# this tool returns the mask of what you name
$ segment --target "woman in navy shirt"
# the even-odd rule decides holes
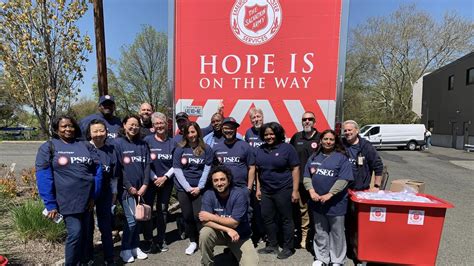
[[[105,123],[101,120],[93,119],[87,127],[85,134],[86,138],[98,154],[99,159],[102,166],[103,175],[102,182],[102,188],[99,197],[95,200],[97,220],[101,236],[102,246],[104,254],[104,261],[108,263],[114,263],[113,243],[112,234],[112,216],[111,209],[113,202],[115,202],[117,194],[117,180],[114,176],[115,158],[114,151],[114,147],[106,142],[108,132]],[[93,249],[93,239],[94,227],[93,218],[91,215],[91,223],[89,229],[88,247],[92,255]]]
[[[205,187],[207,178],[213,159],[213,154],[211,149],[208,145],[204,143],[201,130],[199,126],[196,122],[189,122],[184,128],[183,141],[179,143],[173,155],[173,165],[175,176],[175,183],[178,199],[186,226],[186,233],[190,239],[190,243],[184,254],[191,255],[196,251],[199,233],[198,233],[202,226],[199,220],[198,215],[201,208],[201,192]]]
[[[268,241],[267,246],[263,249],[259,250],[259,253],[268,254],[278,254],[276,258],[285,259],[293,254],[294,230],[294,225],[292,215],[292,203],[298,202],[299,198],[298,185],[299,187],[299,160],[296,152],[293,146],[284,142],[285,138],[284,130],[281,125],[275,122],[263,124],[260,130],[260,137],[266,142],[256,150],[256,165],[258,169],[259,184],[258,182],[256,196],[261,199],[261,210]],[[281,230],[283,234],[283,249],[279,253],[277,235],[279,229],[276,220],[277,216],[281,220],[282,226]]]
[[[140,130],[140,118],[135,115],[128,115],[122,120],[123,127],[119,138],[115,139],[114,147],[117,158],[116,175],[120,177],[118,186],[119,194],[126,219],[124,226],[122,241],[122,250],[119,254],[125,263],[133,262],[135,258],[142,259],[146,259],[147,255],[138,247],[139,241],[139,231],[135,217],[135,208],[137,203],[145,193],[149,182],[150,172],[149,151],[146,143],[141,139]]]
[[[78,140],[81,135],[79,126],[73,117],[61,116],[52,123],[53,133],[53,138],[41,145],[38,151],[35,164],[38,189],[47,211],[47,218],[54,219],[60,213],[64,217],[67,233],[65,249],[65,265],[75,265],[81,262],[81,259],[90,258],[93,254],[86,254],[87,250],[84,244],[87,236],[87,229],[94,203],[94,199],[99,194],[102,175],[102,169],[96,154],[86,143]]]
[[[151,206],[153,206],[156,197],[156,208],[157,212],[156,221],[157,232],[156,243],[153,241],[153,221],[144,222],[144,237],[148,244],[146,248],[154,254],[158,250],[162,252],[169,251],[165,239],[167,219],[167,212],[173,185],[173,175],[174,171],[172,166],[173,162],[172,157],[176,145],[172,138],[168,137],[168,118],[162,113],[156,112],[152,114],[151,119],[155,134],[146,136],[144,140],[147,143],[150,150],[151,166],[150,184],[145,194],[145,202]]]
[[[321,133],[320,144],[318,150],[309,158],[304,170],[304,186],[308,190],[312,200],[309,205],[313,212],[313,216],[315,224],[314,248],[316,260],[312,265],[344,265],[346,254],[346,246],[344,222],[344,218],[347,208],[347,186],[349,181],[353,180],[352,168],[340,139],[333,130],[326,130]]]

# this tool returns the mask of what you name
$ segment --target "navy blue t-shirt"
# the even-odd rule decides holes
[[[237,139],[235,143],[229,145],[223,142],[218,144],[213,147],[214,155],[218,163],[227,167],[232,172],[234,185],[245,188],[247,187],[248,177],[248,167],[255,164],[255,158],[253,149],[251,148],[249,144],[242,140]]]
[[[214,189],[206,191],[202,197],[202,201],[201,210],[224,217],[228,217],[232,218],[240,223],[235,230],[236,230],[240,237],[240,239],[247,239],[251,236],[251,231],[250,224],[248,218],[248,190],[236,187],[230,188],[230,193],[227,199],[221,199],[218,194]]]
[[[178,146],[175,150],[173,156],[173,167],[182,169],[184,176],[191,187],[198,187],[199,181],[202,175],[205,165],[211,166],[213,159],[213,155],[212,150],[206,143],[204,152],[199,156],[194,155],[192,148],[188,147],[182,147]],[[177,191],[183,191],[183,189],[176,178],[175,183]]]
[[[66,143],[59,139],[53,139],[51,140],[54,151],[54,155],[52,159],[53,175],[55,196],[60,213],[64,215],[79,213],[84,212],[89,199],[92,197],[94,187],[96,168],[96,163],[99,163],[99,158],[95,151],[82,141],[74,141],[70,143]],[[35,167],[39,170],[50,168],[50,142],[44,142],[39,149],[36,158]]]
[[[215,135],[214,132],[212,132],[208,134],[203,138],[203,141],[207,144],[212,148],[214,148],[215,145],[223,143],[225,139],[223,135],[221,133],[220,136]]]
[[[102,171],[103,175],[102,184],[102,190],[106,190],[106,189],[110,188],[110,182],[111,180],[114,176],[114,170],[116,163],[116,157],[114,153],[114,148],[112,145],[106,144],[99,148],[96,148],[96,151],[99,157],[99,159],[102,165]],[[91,144],[90,145],[93,147]]]
[[[107,141],[117,138],[118,136],[119,131],[122,126],[122,123],[118,117],[114,116],[109,120],[108,120],[104,117],[102,113],[95,113],[84,118],[79,122],[81,130],[83,137],[84,140],[85,138],[85,133],[90,122],[95,119],[102,121],[105,123],[107,130]]]
[[[298,156],[293,146],[286,143],[281,143],[269,148],[266,143],[255,150],[256,165],[258,168],[260,184],[261,184],[261,191],[267,193],[275,193],[285,188],[293,188],[292,173],[293,167],[298,166],[299,162]]]
[[[260,139],[259,133],[258,129],[257,131],[254,127],[252,127],[248,129],[245,134],[245,138],[246,142],[248,142],[251,147],[257,148],[264,144],[265,143],[264,141]]]
[[[172,167],[173,161],[173,153],[175,149],[176,145],[172,139],[168,137],[165,141],[158,141],[154,135],[147,135],[144,140],[148,145],[150,151],[151,165],[151,169],[157,177],[161,177]]]
[[[324,195],[328,193],[337,180],[346,180],[349,182],[353,180],[352,167],[346,155],[338,152],[333,152],[328,155],[321,153],[312,155],[308,160],[304,170],[304,176],[312,178],[313,189],[320,195]],[[310,201],[310,205],[316,212],[330,216],[338,216],[345,215],[347,208],[347,186],[344,190],[336,194],[327,202],[323,204],[320,202],[314,202]]]
[[[178,146],[183,140],[183,135],[179,134],[177,134],[172,138],[174,139],[172,139],[176,146]]]
[[[138,190],[142,185],[146,185],[149,183],[150,169],[150,156],[147,143],[140,139],[130,141],[124,137],[120,137],[115,140],[114,146],[117,159],[116,176],[122,177],[119,180],[119,191],[128,190],[131,186]]]

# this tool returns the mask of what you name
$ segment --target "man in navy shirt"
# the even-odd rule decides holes
[[[107,131],[108,139],[114,139],[118,137],[119,130],[122,126],[121,120],[114,115],[115,108],[115,104],[114,97],[110,95],[104,95],[99,98],[99,104],[98,109],[99,113],[92,114],[82,119],[79,124],[80,124],[81,131],[83,134],[83,139],[86,139],[85,133],[87,130],[89,124],[93,119],[97,119],[103,121],[107,127]]]
[[[178,131],[174,137],[173,140],[176,144],[179,144],[183,139],[183,130],[186,125],[189,121],[189,116],[184,112],[180,112],[176,114],[175,118],[176,124],[177,122]]]
[[[253,126],[246,131],[245,135],[245,139],[250,145],[251,146],[256,148],[263,144],[265,142],[264,141],[260,139],[259,132],[260,128],[263,124],[263,112],[261,109],[257,108],[252,108],[249,112],[249,117]]]
[[[253,150],[248,143],[237,138],[237,128],[240,126],[233,117],[228,117],[223,120],[222,131],[225,140],[223,142],[215,144],[213,148],[215,160],[217,164],[225,165],[232,173],[235,186],[246,188],[250,191],[252,189],[255,177],[255,159]]]
[[[211,118],[211,124],[213,131],[208,134],[203,136],[205,137],[203,139],[206,144],[207,144],[212,148],[217,144],[221,143],[224,141],[224,137],[221,130],[222,129],[223,121],[223,115],[220,113],[215,113]]]
[[[154,111],[153,106],[149,103],[145,102],[140,105],[139,113],[140,119],[142,126],[140,129],[142,135],[145,136],[150,135],[154,133],[151,118],[151,116]]]
[[[295,149],[298,155],[300,162],[300,181],[299,189],[300,195],[299,208],[294,208],[295,212],[294,217],[295,223],[295,227],[298,231],[298,235],[301,239],[300,244],[301,248],[305,249],[309,228],[310,230],[310,218],[308,210],[308,201],[310,198],[309,193],[304,189],[303,180],[304,169],[309,157],[317,150],[319,139],[319,132],[314,127],[316,123],[316,119],[314,113],[310,111],[306,111],[302,116],[302,122],[303,130],[294,134],[289,142]]]
[[[251,233],[250,226],[248,219],[248,190],[232,186],[232,174],[225,166],[217,166],[210,171],[208,180],[212,185],[213,189],[206,191],[202,199],[202,206],[199,218],[203,225],[203,227],[200,232],[199,242],[202,255],[201,262],[202,265],[213,265],[214,249],[215,245],[227,245],[238,261],[240,265],[258,265],[258,256],[250,238]]]
[[[348,120],[343,123],[343,131],[344,135],[343,144],[344,145],[351,164],[354,178],[353,182],[349,183],[349,188],[357,191],[370,189],[372,173],[375,175],[374,186],[371,190],[378,191],[381,185],[383,170],[383,163],[375,148],[374,148],[370,142],[359,136],[359,126],[357,122],[353,120]],[[353,252],[353,249],[348,232],[354,232],[356,221],[351,207],[349,205],[345,222],[346,224],[347,256],[353,260],[355,265],[358,261],[356,256]]]
[[[375,173],[374,188],[371,190],[377,191],[380,189],[383,171],[383,163],[378,153],[370,142],[359,136],[359,127],[356,121],[348,120],[343,123],[344,138],[343,143],[348,152],[349,160],[352,165],[354,177],[354,182],[349,187],[354,190],[364,190],[369,189],[371,180],[372,173]]]

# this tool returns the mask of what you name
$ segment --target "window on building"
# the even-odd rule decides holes
[[[466,77],[466,85],[469,85],[474,84],[474,68],[471,68],[467,70]]]
[[[453,90],[454,88],[454,75],[450,75],[452,76],[449,76],[448,81],[448,90]]]

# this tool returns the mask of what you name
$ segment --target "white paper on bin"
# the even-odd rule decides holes
[[[382,191],[383,190],[376,192],[367,192],[361,191],[355,192],[355,194],[358,199],[379,200],[390,201],[413,202],[429,203],[433,203],[433,201],[425,197],[416,195],[415,193],[404,192],[400,192]]]

